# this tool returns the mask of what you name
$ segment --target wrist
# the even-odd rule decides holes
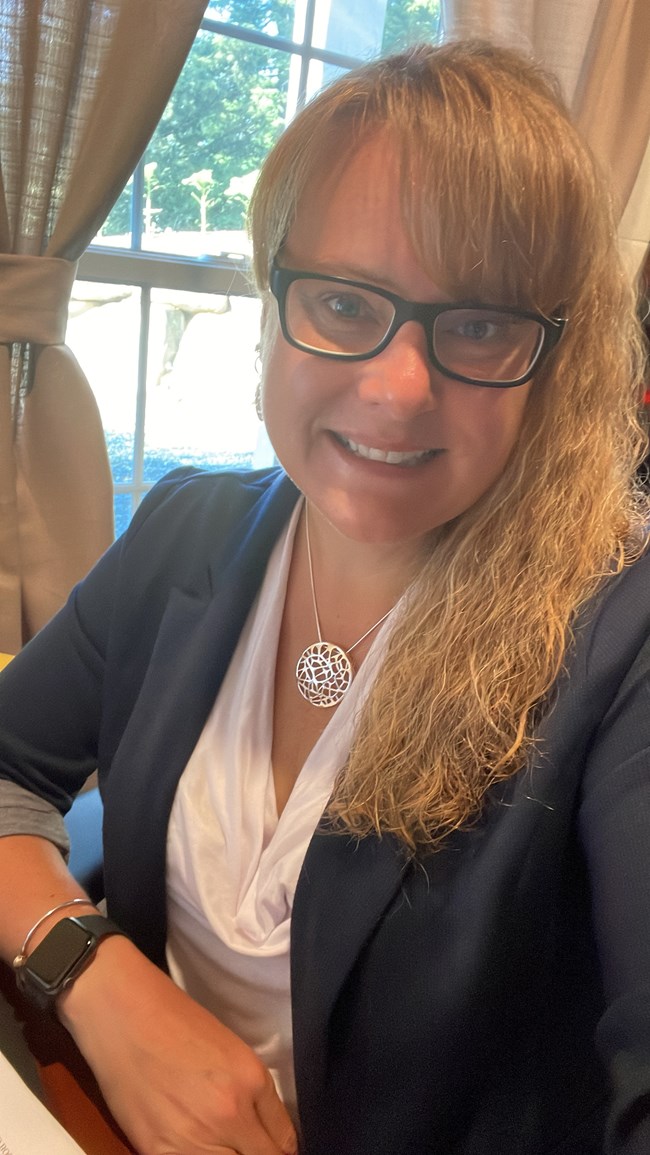
[[[96,904],[89,899],[79,896],[66,900],[49,909],[38,918],[27,932],[21,946],[13,959],[12,964],[15,970],[24,964],[29,956],[47,936],[57,921],[64,917],[80,914],[99,914]]]
[[[114,1013],[121,1017],[127,1017],[135,1013],[140,1006],[150,972],[165,977],[142,953],[126,935],[116,935],[104,939],[99,945],[92,962],[78,977],[72,985],[62,992],[56,1002],[57,1017],[73,1035],[90,1021],[95,1011],[100,1015]]]
[[[26,998],[41,1010],[53,1010],[58,999],[93,962],[100,943],[109,937],[122,935],[121,928],[97,912],[59,918],[27,954],[28,947],[49,917],[67,906],[76,905],[78,899],[46,913],[33,927],[14,962],[17,985]]]

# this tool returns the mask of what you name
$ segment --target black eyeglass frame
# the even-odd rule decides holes
[[[562,317],[549,317],[534,311],[476,301],[465,301],[449,303],[424,303],[405,300],[396,294],[375,285],[338,276],[297,270],[278,265],[274,259],[270,272],[270,289],[278,303],[280,325],[284,337],[293,347],[316,356],[347,362],[368,360],[380,354],[389,344],[401,326],[412,320],[421,324],[426,334],[428,356],[433,365],[446,377],[466,383],[489,388],[511,388],[519,386],[530,380],[559,341],[563,333],[567,319]],[[536,322],[542,327],[542,339],[528,371],[514,381],[497,382],[469,377],[450,370],[439,361],[434,348],[434,329],[437,318],[446,312],[466,309],[486,309],[491,312],[511,315]],[[390,302],[394,309],[394,318],[382,340],[371,351],[364,353],[349,353],[319,349],[300,341],[291,335],[286,322],[286,297],[291,284],[302,279],[328,281],[348,287],[372,292]]]

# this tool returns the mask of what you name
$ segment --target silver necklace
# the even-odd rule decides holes
[[[338,645],[323,641],[316,599],[307,509],[305,504],[305,530],[312,600],[318,638],[318,642],[312,644],[305,649],[297,662],[295,675],[299,691],[310,704],[322,708],[329,708],[340,704],[351,684],[354,674],[349,654],[386,620],[392,611],[393,606],[372,626],[346,650]]]

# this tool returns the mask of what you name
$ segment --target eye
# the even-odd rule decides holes
[[[472,341],[480,342],[492,339],[500,333],[503,333],[505,327],[503,323],[500,326],[495,323],[484,318],[469,318],[455,325],[453,331],[460,337]]]
[[[335,293],[323,298],[323,303],[338,317],[346,319],[359,319],[367,309],[367,305],[363,298],[357,295],[348,293]]]
[[[519,343],[530,324],[514,315],[506,312],[501,313],[480,309],[464,309],[460,310],[448,309],[438,319],[436,325],[436,335],[441,340],[463,344],[467,346],[500,346],[504,343],[509,345],[513,342]]]
[[[350,282],[342,282],[310,277],[293,280],[286,302],[286,320],[292,336],[308,347],[352,354],[364,353],[378,345],[390,327],[393,314],[391,302],[380,294]]]

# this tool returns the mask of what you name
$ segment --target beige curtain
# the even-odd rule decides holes
[[[528,51],[557,75],[575,119],[598,157],[609,172],[621,214],[621,246],[632,273],[641,267],[650,236],[650,0],[442,0],[445,31],[448,36],[481,36]]]
[[[112,485],[100,419],[89,384],[64,342],[68,302],[78,259],[97,231],[126,182],[157,123],[192,44],[206,6],[204,0],[17,0],[0,6],[0,649],[13,653],[58,609],[74,582],[84,574],[112,539]]]

